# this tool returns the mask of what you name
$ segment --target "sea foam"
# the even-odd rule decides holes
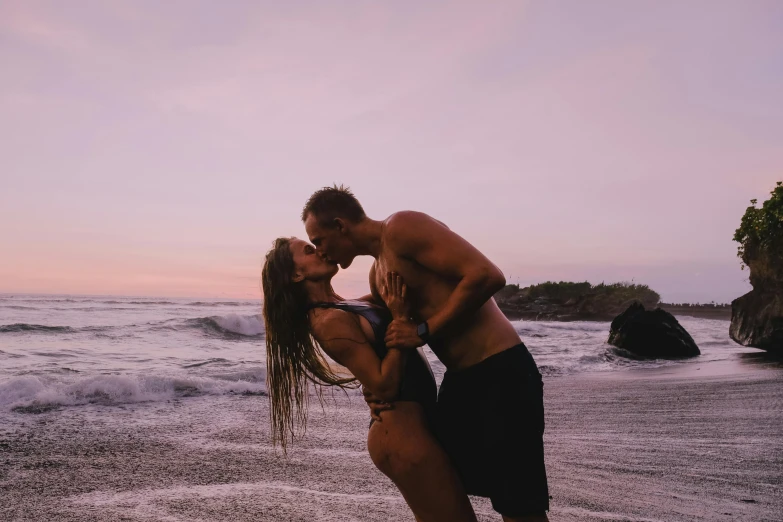
[[[255,371],[245,371],[235,375],[230,373],[217,376],[169,375],[101,375],[68,379],[27,375],[13,378],[0,384],[0,409],[23,412],[39,412],[63,406],[73,406],[87,404],[111,405],[168,400],[176,398],[204,395],[246,394],[251,395],[265,395],[265,373],[262,368]]]

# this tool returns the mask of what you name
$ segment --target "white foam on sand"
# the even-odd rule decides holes
[[[228,504],[234,507],[244,499],[252,500],[256,511],[267,512],[298,505],[302,511],[310,511],[319,521],[333,521],[362,520],[358,518],[346,518],[344,509],[335,509],[335,505],[346,507],[355,507],[370,503],[375,509],[386,507],[395,510],[406,504],[400,496],[335,492],[293,486],[284,483],[258,482],[184,486],[177,486],[166,488],[149,488],[123,492],[109,491],[98,491],[74,496],[66,499],[74,504],[91,506],[109,512],[115,509],[137,520],[148,519],[175,522],[194,520],[191,515],[181,512],[184,506],[191,504],[203,509],[205,505],[220,507]]]
[[[627,514],[620,514],[603,511],[595,511],[584,508],[574,507],[560,507],[557,511],[562,514],[574,515],[580,520],[616,521],[631,522],[667,522],[659,518],[654,518],[630,516]]]
[[[302,494],[346,499],[391,502],[397,504],[404,501],[402,497],[385,495],[346,493],[319,490],[292,486],[284,483],[258,482],[256,483],[240,483],[182,486],[178,486],[167,488],[150,488],[123,492],[105,491],[98,491],[79,495],[69,498],[72,502],[100,506],[132,502],[136,500],[140,503],[162,499],[181,498],[192,496],[198,496],[202,498],[215,498],[232,496],[244,494],[256,494],[265,490],[275,490],[295,495]]]

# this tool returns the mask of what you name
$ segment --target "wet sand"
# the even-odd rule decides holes
[[[266,397],[193,397],[167,403],[75,407],[38,414],[3,413],[0,417],[0,520],[40,521],[369,521],[414,520],[393,485],[374,468],[365,450],[368,417],[362,399],[338,397],[322,411],[314,403],[307,437],[291,449],[287,460],[270,446],[267,426],[268,404]],[[545,382],[547,417],[546,450],[552,500],[551,521],[779,520],[783,509],[783,363],[752,352],[723,365],[690,363],[677,368],[549,378]],[[473,499],[481,521],[500,520],[484,499]]]

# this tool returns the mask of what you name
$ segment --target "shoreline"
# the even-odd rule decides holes
[[[701,355],[689,358],[676,359],[677,364],[643,368],[627,368],[618,370],[589,372],[572,375],[573,378],[617,380],[684,380],[728,379],[763,378],[767,376],[769,372],[778,372],[783,374],[783,357],[760,349],[737,345],[737,350],[732,354],[732,358],[719,360],[703,360]]]
[[[665,306],[661,306],[659,307],[675,316],[687,316],[699,318],[722,320],[731,321],[732,312],[731,307],[720,308],[716,307],[701,307],[695,306],[687,307]]]
[[[267,397],[210,396],[116,406],[87,405],[39,414],[15,414],[0,427],[0,497],[9,500],[0,505],[2,519],[62,521],[122,520],[307,521],[366,521],[413,520],[395,487],[373,466],[366,452],[367,412],[361,397],[345,397],[336,392],[321,408],[312,400],[307,436],[292,446],[287,459],[269,445]],[[774,520],[783,508],[783,360],[750,350],[728,360],[651,369],[624,370],[545,378],[546,455],[552,500],[551,521],[644,520],[666,521],[715,520]],[[480,522],[499,521],[486,499],[473,498]]]

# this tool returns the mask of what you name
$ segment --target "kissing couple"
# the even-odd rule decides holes
[[[507,283],[501,271],[470,243],[427,214],[411,211],[396,212],[384,220],[371,219],[348,188],[335,186],[316,191],[305,204],[301,217],[310,242],[295,238],[278,238],[267,254],[262,272],[263,312],[266,329],[267,373],[273,440],[284,448],[306,421],[308,385],[349,387],[359,381],[372,413],[367,445],[372,462],[395,483],[418,522],[476,522],[468,495],[487,496],[504,521],[546,521],[549,501],[543,446],[544,416],[542,379],[535,362],[512,325],[497,306],[492,296]],[[369,274],[370,294],[350,300],[337,296],[330,283],[340,268],[347,269],[360,254],[375,258]],[[447,369],[439,390],[423,350],[426,343]],[[352,376],[340,374],[327,360],[325,355],[351,371]]]

